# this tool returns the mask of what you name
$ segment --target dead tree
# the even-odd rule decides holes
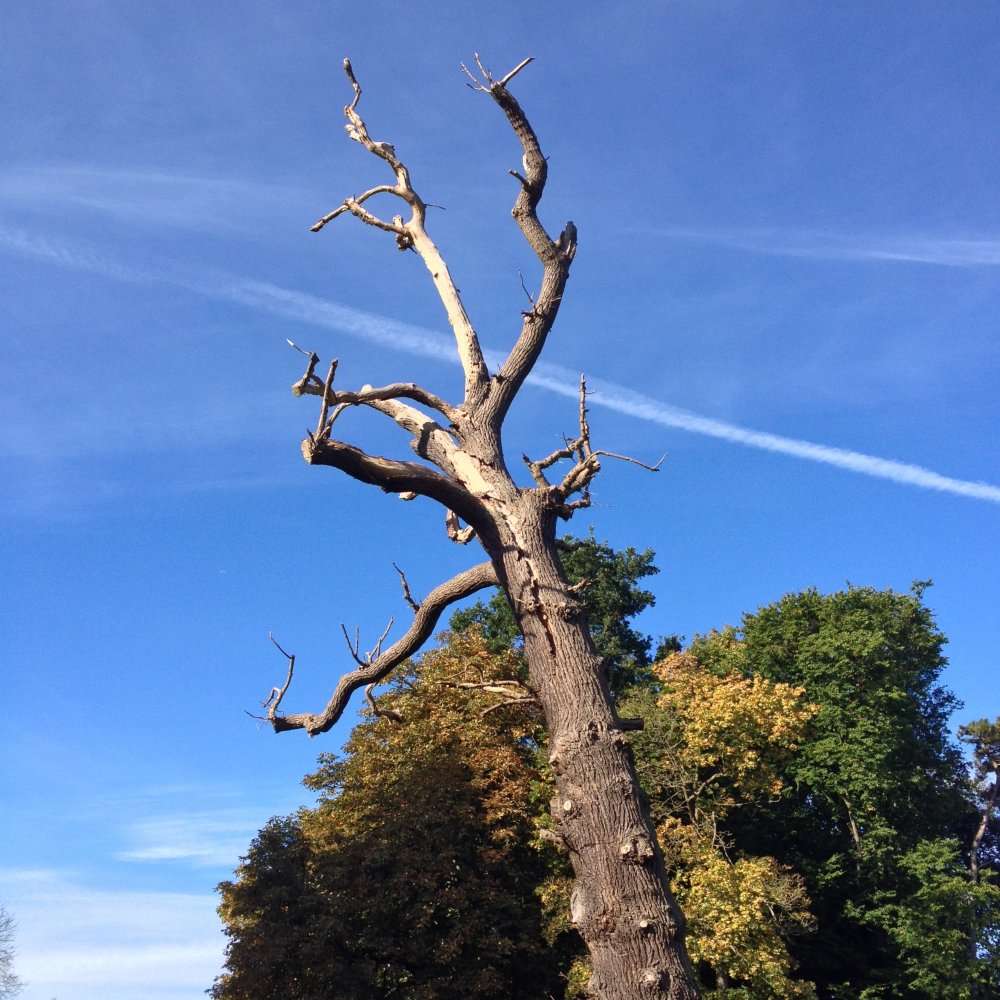
[[[519,188],[512,214],[543,269],[540,286],[521,315],[520,332],[507,358],[493,374],[489,371],[475,330],[447,266],[425,228],[427,209],[392,144],[374,140],[358,110],[361,90],[348,60],[343,64],[355,94],[345,110],[348,136],[390,167],[396,182],[379,184],[345,201],[313,226],[315,232],[345,213],[392,235],[399,250],[415,251],[428,269],[451,326],[464,375],[464,398],[452,404],[412,382],[342,391],[334,386],[336,362],[321,376],[315,353],[293,392],[320,396],[322,408],[316,429],[302,444],[303,457],[312,465],[329,466],[401,498],[427,497],[442,505],[448,537],[461,544],[476,539],[488,559],[439,586],[419,605],[403,586],[415,618],[404,636],[363,656],[356,642],[351,649],[357,667],[340,680],[326,708],[316,714],[280,714],[280,704],[292,679],[293,657],[284,686],[273,689],[267,715],[276,732],[303,729],[312,736],[330,729],[341,716],[353,691],[376,684],[428,639],[446,607],[482,589],[498,585],[507,595],[523,636],[530,693],[543,707],[549,735],[549,755],[559,793],[552,803],[557,839],[571,855],[576,878],[571,908],[573,920],[589,949],[592,965],[591,995],[602,1000],[696,997],[684,945],[683,919],[669,892],[663,861],[637,780],[623,721],[616,717],[601,658],[595,651],[581,604],[564,576],[556,545],[556,524],[590,503],[589,487],[607,453],[591,448],[585,384],[581,381],[578,437],[535,462],[522,455],[535,485],[521,488],[509,473],[501,445],[501,427],[514,399],[539,357],[558,312],[577,247],[577,232],[571,221],[554,240],[538,219],[537,208],[546,183],[547,163],[531,125],[507,85],[532,59],[495,80],[476,58],[479,76],[467,72],[475,90],[488,94],[504,113],[523,150],[522,171],[510,170]],[[384,414],[406,432],[419,462],[376,456],[334,437],[334,425],[347,409],[363,405]],[[370,206],[378,198],[395,199],[402,214],[376,216]]]

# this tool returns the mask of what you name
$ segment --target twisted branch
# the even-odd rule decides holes
[[[320,713],[278,714],[278,706],[291,681],[291,672],[276,702],[269,700],[268,720],[276,733],[303,728],[310,736],[329,731],[341,717],[354,690],[382,681],[391,671],[416,652],[431,635],[445,609],[456,602],[482,589],[498,585],[497,575],[491,563],[485,562],[461,573],[435,588],[419,606],[410,627],[404,635],[384,651],[379,651],[367,662],[359,662],[358,668],[342,676],[324,710]]]

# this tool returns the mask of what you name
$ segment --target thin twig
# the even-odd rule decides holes
[[[534,697],[526,697],[524,698],[516,699],[500,702],[481,711],[479,716],[482,718],[493,712],[506,707],[519,706],[531,704],[539,704],[538,699]]]
[[[273,687],[267,700],[262,703],[262,707],[268,708],[268,719],[273,720],[280,704],[292,681],[294,670],[295,656],[286,652],[275,639],[273,635],[269,630],[269,639],[275,646],[288,660],[289,665],[285,682],[280,689]]]
[[[654,465],[650,465],[632,457],[603,450],[593,452],[594,457],[598,456],[607,457],[637,465],[642,468],[652,472],[658,471],[667,456],[667,452],[664,452],[660,459]]]
[[[393,565],[399,575],[405,600],[415,614],[420,611],[420,604],[413,598],[404,573],[393,561]]]
[[[354,91],[354,99],[348,107],[353,111],[356,107],[362,92],[360,85],[355,76],[349,59],[345,58],[343,61],[343,68],[353,87]]]
[[[345,639],[348,649],[356,663],[361,666],[365,665],[359,655],[359,630],[356,629],[355,645],[352,645],[345,625],[341,622],[341,629]]]

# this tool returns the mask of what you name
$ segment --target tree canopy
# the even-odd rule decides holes
[[[705,995],[733,1000],[784,998],[981,997],[998,995],[1000,892],[995,881],[997,726],[984,720],[962,727],[977,769],[971,779],[945,725],[955,700],[940,684],[943,640],[918,588],[908,594],[854,587],[828,596],[808,589],[745,616],[739,629],[723,628],[650,662],[651,638],[633,630],[631,618],[653,601],[638,583],[655,571],[651,555],[590,542],[565,544],[569,579],[597,581],[588,611],[597,644],[606,643],[619,680],[618,712],[645,722],[630,738],[675,893],[687,914],[689,951]],[[258,836],[232,882],[223,883],[221,912],[230,938],[226,971],[212,989],[216,1000],[327,998],[573,997],[585,995],[588,962],[570,918],[572,877],[547,805],[555,791],[547,765],[543,719],[528,687],[511,616],[496,598],[456,615],[438,647],[398,672],[354,731],[341,756],[325,754],[305,784],[320,796],[317,806],[272,821]]]

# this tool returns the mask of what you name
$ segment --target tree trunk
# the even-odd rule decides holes
[[[498,519],[502,545],[497,571],[510,598],[524,639],[530,684],[541,702],[549,731],[549,756],[559,793],[551,804],[556,828],[570,854],[576,879],[571,908],[572,920],[589,948],[592,971],[591,992],[604,1000],[637,1000],[641,998],[688,998],[697,996],[683,943],[683,918],[668,890],[663,861],[636,776],[631,748],[616,719],[602,659],[594,648],[583,610],[563,575],[555,544],[555,514],[545,508],[543,493],[523,492]]]

